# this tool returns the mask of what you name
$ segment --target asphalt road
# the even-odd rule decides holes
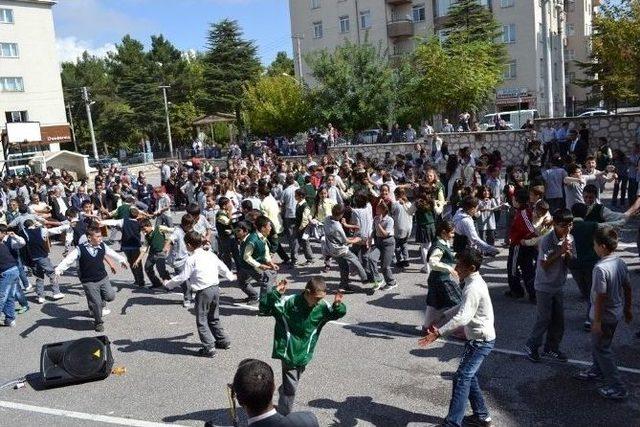
[[[231,381],[238,363],[245,358],[258,358],[270,362],[279,378],[279,362],[270,358],[274,319],[257,317],[254,308],[242,305],[243,295],[234,283],[222,282],[222,321],[233,342],[230,350],[222,351],[213,360],[194,356],[199,346],[193,313],[182,307],[180,295],[133,288],[129,271],[120,271],[112,280],[118,290],[116,300],[109,304],[112,313],[105,318],[105,333],[111,340],[116,366],[126,366],[126,373],[103,381],[48,390],[38,390],[36,377],[22,389],[0,389],[0,425],[88,426],[105,424],[151,426],[166,423],[201,426],[205,420],[214,420],[217,426],[230,426],[226,385]],[[451,391],[451,376],[456,370],[462,348],[460,342],[438,342],[428,349],[417,348],[418,331],[426,295],[426,279],[416,263],[399,276],[399,287],[389,292],[380,291],[372,296],[362,294],[346,295],[347,316],[324,327],[314,359],[302,377],[295,409],[314,411],[323,426],[418,426],[439,424],[446,413]],[[596,394],[594,385],[584,384],[571,377],[590,361],[589,335],[581,330],[585,306],[572,279],[566,286],[566,330],[562,346],[571,362],[532,364],[520,353],[535,317],[535,307],[523,301],[514,302],[503,296],[506,285],[506,249],[498,257],[487,262],[482,272],[490,287],[496,317],[497,347],[483,365],[479,379],[496,426],[618,426],[637,425],[640,418],[640,341],[632,335],[640,328],[640,321],[618,327],[614,347],[631,393],[629,400],[616,403],[603,400]],[[39,305],[32,301],[31,311],[19,316],[16,328],[0,328],[0,383],[38,372],[41,345],[95,335],[82,290],[73,274],[61,279],[65,299]],[[321,261],[310,267],[300,267],[282,274],[293,282],[291,292],[297,292],[311,275],[323,275],[332,286],[338,283],[337,270],[323,274]],[[640,270],[635,244],[636,222],[625,227],[623,257],[634,271]],[[61,247],[55,246],[52,251],[54,263],[61,260]],[[634,285],[640,284],[640,275],[632,274]],[[634,313],[640,318],[639,303],[634,303]],[[640,292],[635,285],[634,297],[640,301]],[[416,247],[411,254],[417,260]]]

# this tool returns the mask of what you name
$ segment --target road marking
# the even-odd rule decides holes
[[[176,425],[174,424],[170,424],[153,422],[126,418],[94,414],[50,408],[5,401],[0,401],[0,407],[11,409],[19,410],[63,417],[111,424],[127,426],[146,427],[155,427],[171,425]]]
[[[348,323],[339,321],[330,321],[329,323],[338,325],[348,329],[354,329],[379,333],[395,335],[401,337],[419,339],[418,335],[411,334],[391,329],[381,328]],[[498,348],[494,347],[492,352],[511,355],[526,357],[526,353],[520,351]],[[570,359],[566,362],[558,362],[558,363],[566,364],[565,363],[582,366],[591,366],[593,362],[574,359]],[[621,371],[640,375],[640,369],[635,368],[621,367],[619,365],[618,370]],[[464,346],[465,342],[446,339],[438,339],[438,341],[458,346]],[[248,305],[236,303],[230,304],[225,303],[220,305],[229,305],[247,308],[257,311],[257,307]]]

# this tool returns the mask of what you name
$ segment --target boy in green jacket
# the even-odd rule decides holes
[[[287,281],[283,280],[278,283],[277,287],[263,296],[260,301],[260,311],[276,318],[272,358],[280,359],[282,364],[282,385],[279,390],[278,412],[286,416],[292,409],[296,390],[301,375],[312,358],[321,330],[327,322],[341,318],[346,314],[346,306],[342,303],[343,293],[339,291],[335,297],[332,305],[322,299],[327,296],[326,283],[322,277],[314,277],[306,283],[305,291],[293,295],[282,297],[287,288]]]

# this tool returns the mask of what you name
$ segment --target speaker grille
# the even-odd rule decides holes
[[[86,377],[98,373],[104,366],[107,357],[105,345],[99,340],[95,338],[82,338],[72,343],[68,348],[64,355],[63,365],[66,371],[75,377]]]

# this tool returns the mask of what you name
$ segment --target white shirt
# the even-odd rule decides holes
[[[268,418],[271,417],[277,413],[276,409],[275,408],[265,413],[248,419],[248,425],[250,425],[257,422]]]
[[[80,251],[79,247],[76,247],[67,255],[55,269],[54,271],[56,275],[61,275],[65,271],[72,265],[80,258]],[[114,259],[118,262],[122,264],[127,262],[125,257],[117,253],[109,246],[105,244],[105,256],[109,256],[109,257]],[[95,257],[98,252],[99,248],[91,245],[91,244],[87,242],[83,243],[90,255]]]
[[[466,236],[469,240],[469,244],[473,247],[475,247],[484,253],[489,253],[494,254],[498,252],[498,250],[480,238],[477,232],[473,218],[461,209],[453,216],[454,229],[455,233],[461,235]]]
[[[180,285],[186,281],[193,291],[199,291],[219,284],[219,275],[223,275],[227,280],[235,280],[236,277],[229,269],[213,252],[198,248],[188,257],[184,265],[184,270],[165,284],[167,288],[171,289]]]
[[[464,326],[465,333],[468,340],[494,341],[496,337],[494,325],[494,314],[491,300],[486,282],[477,271],[464,279],[465,285],[463,289],[462,300],[456,315],[439,330],[440,334],[444,336],[448,335],[461,326]]]

